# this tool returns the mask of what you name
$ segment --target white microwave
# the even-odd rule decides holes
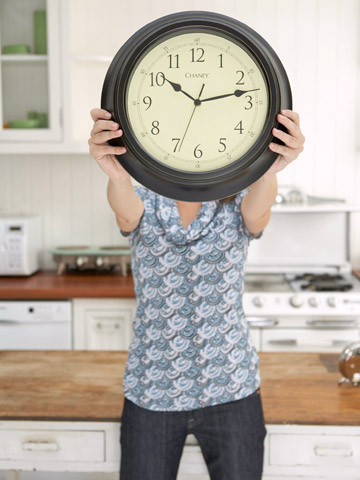
[[[11,214],[0,214],[0,275],[30,275],[40,269],[40,256],[43,248],[42,237],[42,222],[40,216],[28,214],[21,214],[17,215]]]

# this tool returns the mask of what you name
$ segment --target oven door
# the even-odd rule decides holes
[[[318,319],[305,319],[303,328],[298,326],[294,328],[282,327],[281,320],[275,328],[263,328],[261,334],[261,351],[294,352],[326,352],[341,353],[345,346],[352,342],[360,339],[360,334],[359,321],[356,319],[332,319],[328,320]]]

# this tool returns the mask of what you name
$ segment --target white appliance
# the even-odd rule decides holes
[[[42,238],[42,222],[40,216],[28,214],[0,214],[0,275],[30,275],[40,269],[40,255],[43,247]]]
[[[73,348],[72,327],[72,302],[69,300],[37,300],[35,301],[27,300],[0,301],[0,350],[69,350]]]
[[[284,202],[273,206],[271,219],[261,239],[252,241],[249,248],[247,271],[245,279],[243,302],[244,311],[258,351],[285,351],[332,352],[340,354],[344,347],[353,341],[360,340],[360,280],[351,273],[349,243],[350,213],[360,209],[341,202],[339,199],[325,199],[323,203],[318,199],[298,194],[296,202]]]

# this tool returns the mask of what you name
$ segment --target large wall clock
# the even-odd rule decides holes
[[[273,127],[287,131],[276,119],[280,109],[292,109],[291,89],[285,69],[271,46],[253,29],[231,17],[209,11],[186,11],[164,16],[146,25],[132,35],[116,54],[106,74],[101,97],[101,107],[111,112],[114,120],[119,123],[123,131],[123,137],[109,141],[113,145],[124,145],[128,152],[117,156],[118,161],[135,180],[161,195],[183,201],[207,201],[224,198],[239,192],[262,176],[279,155],[268,148],[270,142],[283,143],[271,134]]]

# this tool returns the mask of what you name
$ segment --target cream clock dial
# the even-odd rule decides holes
[[[141,144],[152,156],[170,167],[192,172],[218,169],[242,157],[256,141],[263,129],[268,109],[268,94],[266,82],[258,65],[246,50],[220,34],[196,33],[187,33],[166,39],[157,45],[144,55],[134,68],[126,96],[126,105],[131,126]]]
[[[126,153],[115,156],[132,177],[151,190],[174,199],[189,201],[208,201],[233,195],[257,180],[273,163],[278,155],[269,149],[269,142],[282,143],[272,132],[273,127],[286,130],[276,119],[280,109],[292,109],[291,89],[284,67],[271,46],[253,29],[231,17],[207,11],[185,11],[164,16],[145,25],[132,35],[119,50],[111,63],[105,78],[101,96],[101,107],[111,113],[114,120],[120,124],[123,136],[109,140],[110,145],[126,146]]]

